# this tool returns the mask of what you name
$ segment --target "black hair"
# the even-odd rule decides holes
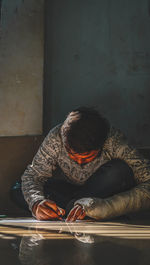
[[[67,117],[62,126],[62,136],[65,146],[72,149],[73,151],[77,153],[81,153],[88,152],[94,150],[102,149],[104,143],[106,139],[110,129],[109,122],[105,118],[100,115],[98,111],[94,108],[84,107],[80,107],[70,112]]]

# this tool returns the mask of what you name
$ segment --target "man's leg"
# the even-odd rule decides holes
[[[58,206],[64,209],[68,203],[73,197],[74,199],[75,194],[77,191],[79,186],[70,183],[66,180],[67,178],[61,169],[58,167],[53,173],[53,177],[47,180],[44,185],[44,192],[45,198],[51,200],[55,201]],[[30,212],[28,205],[24,198],[21,187],[21,180],[17,180],[11,188],[10,191],[10,199],[20,208],[29,212]]]
[[[84,185],[81,191],[78,195],[79,196],[83,196],[83,194],[87,196],[105,198],[113,195],[130,189],[134,186],[135,186],[135,182],[133,172],[131,168],[127,165],[127,163],[122,160],[118,159],[114,159],[110,161],[101,166],[87,181]]]
[[[136,185],[132,169],[127,165],[127,163],[122,160],[118,159],[113,159],[100,167],[86,182],[81,188],[81,189],[77,191],[74,195],[74,199],[67,204],[67,213],[73,206],[74,202],[78,199],[85,197],[93,197],[106,198],[118,193],[123,192],[130,189]]]
[[[60,207],[64,209],[65,209],[67,204],[75,197],[78,191],[78,187],[79,188],[81,187],[69,183],[65,181],[67,180],[59,180],[54,178],[50,178],[45,184],[44,186],[44,190],[45,198],[50,200],[55,201],[56,204]]]
[[[124,161],[117,159],[113,159],[100,167],[86,182],[83,186],[80,186],[69,183],[66,180],[67,177],[64,174],[59,168],[55,175],[59,176],[58,178],[55,176],[46,182],[44,188],[44,193],[46,198],[55,201],[57,205],[65,209],[66,209],[67,214],[73,206],[74,201],[83,197],[94,197],[105,198],[132,188],[136,184],[133,177],[133,173],[131,169]],[[16,182],[19,184],[13,186],[11,190],[11,197],[14,202],[19,206],[27,210],[28,206],[24,199],[21,189],[20,182]]]
[[[59,179],[55,178],[49,179],[45,186],[45,196],[50,199],[55,201],[59,206],[65,209],[67,214],[71,210],[76,200],[85,197],[95,197],[104,198],[109,197],[115,194],[131,189],[135,184],[133,173],[132,169],[122,160],[118,159],[114,159],[102,165],[88,180],[87,180],[83,186],[79,186],[72,184],[66,182],[66,177],[60,168],[58,175],[61,176]]]

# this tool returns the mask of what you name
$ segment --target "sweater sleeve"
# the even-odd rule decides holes
[[[35,202],[45,199],[43,191],[43,187],[45,182],[47,178],[52,177],[52,171],[55,170],[57,161],[57,157],[59,149],[59,139],[57,139],[56,128],[52,129],[44,140],[39,149],[33,160],[31,165],[29,165],[22,176],[22,191],[25,199],[29,206],[29,208],[32,212],[32,208]]]
[[[84,203],[80,203],[80,199],[77,203],[83,205],[87,215],[96,219],[106,219],[115,217],[123,215],[129,213],[138,211],[144,209],[142,210],[150,209],[150,164],[149,160],[143,158],[137,150],[127,144],[126,140],[121,132],[118,131],[111,137],[107,143],[109,147],[109,154],[112,159],[116,158],[124,160],[132,169],[134,174],[135,181],[137,183],[135,187],[125,192],[120,193],[105,199],[96,198],[92,198],[89,204],[89,198],[87,201],[88,203],[86,204],[84,199]]]

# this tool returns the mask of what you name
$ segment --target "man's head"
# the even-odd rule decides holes
[[[76,109],[69,113],[67,117],[62,126],[62,131],[61,131],[64,144],[71,158],[78,162],[83,160],[81,159],[78,160],[78,157],[83,157],[84,164],[92,160],[92,158],[94,159],[102,148],[105,141],[107,137],[109,130],[109,125],[108,121],[104,118],[93,108],[83,107],[79,107],[81,108]],[[77,156],[77,161],[76,159]]]

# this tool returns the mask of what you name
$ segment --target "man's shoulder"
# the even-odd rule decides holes
[[[61,129],[62,123],[59,124],[54,127],[49,131],[48,136],[53,137],[60,137],[61,135]]]
[[[111,147],[115,145],[119,145],[127,142],[127,139],[123,132],[119,129],[113,126],[111,126],[110,129],[109,133],[105,142],[105,145],[106,147],[111,146]]]
[[[125,139],[126,138],[124,133],[119,129],[113,126],[111,126],[110,129],[108,136],[108,138],[118,139],[119,138],[124,138]]]
[[[45,145],[49,146],[53,144],[55,146],[59,147],[61,144],[61,128],[62,124],[63,123],[59,124],[51,129],[48,134],[45,138],[44,141],[44,145]]]

